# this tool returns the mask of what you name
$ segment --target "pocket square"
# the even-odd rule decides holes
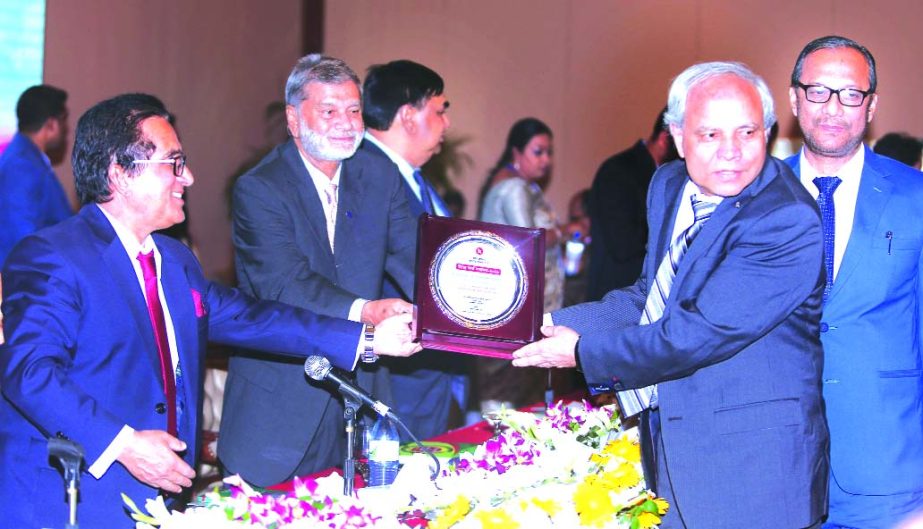
[[[191,289],[191,293],[193,302],[195,309],[195,314],[198,319],[207,315],[207,311],[202,299],[201,295],[196,289]]]

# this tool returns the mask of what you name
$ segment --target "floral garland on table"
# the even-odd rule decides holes
[[[566,404],[559,403],[547,410],[545,417],[539,418],[529,413],[504,411],[497,420],[506,430],[477,449],[474,454],[462,454],[454,465],[442,473],[434,487],[418,496],[416,507],[428,513],[429,529],[536,529],[558,527],[584,527],[614,529],[636,529],[656,527],[668,508],[667,502],[645,489],[636,430],[622,431],[613,407],[594,409],[586,402]]]
[[[644,529],[658,526],[669,505],[644,487],[637,430],[622,431],[613,407],[592,408],[587,402],[553,405],[540,419],[535,414],[503,410],[496,419],[503,431],[470,454],[461,454],[433,483],[424,478],[402,480],[412,490],[401,499],[388,498],[383,502],[342,496],[343,480],[338,474],[315,480],[295,481],[294,492],[282,495],[263,495],[235,476],[225,480],[226,486],[205,495],[183,513],[169,512],[161,498],[146,501],[146,515],[124,496],[139,529],[237,529],[248,527],[275,529],[329,528],[334,529],[405,529],[409,526],[400,521],[425,512],[429,529],[538,529],[560,527],[611,529]],[[406,465],[407,477],[419,470],[426,457],[418,455]]]
[[[145,514],[123,493],[123,500],[132,512],[132,517],[136,522],[136,529],[237,529],[254,527],[270,529],[404,529],[409,527],[399,522],[391,513],[375,513],[355,499],[342,496],[343,480],[338,474],[322,478],[305,480],[295,479],[293,493],[265,495],[253,489],[238,476],[231,476],[224,480],[225,485],[199,497],[195,504],[182,513],[169,511],[165,505],[162,497],[146,501],[145,508],[149,514]]]

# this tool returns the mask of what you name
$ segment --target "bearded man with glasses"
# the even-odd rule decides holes
[[[831,440],[831,465],[829,515],[825,528],[890,528],[923,506],[923,381],[921,377],[921,258],[923,250],[923,224],[919,220],[923,198],[923,181],[919,172],[874,152],[862,143],[878,104],[876,65],[872,54],[857,42],[836,35],[813,40],[800,53],[791,77],[790,104],[804,134],[805,148],[787,161],[820,206],[824,227],[826,281],[821,336],[825,354],[823,388]]]

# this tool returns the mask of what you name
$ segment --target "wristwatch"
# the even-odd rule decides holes
[[[378,360],[378,356],[374,350],[374,342],[375,326],[370,324],[365,324],[362,335],[363,343],[362,351],[360,354],[360,360],[365,363],[372,363]]]

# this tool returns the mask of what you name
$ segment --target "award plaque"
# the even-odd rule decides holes
[[[531,229],[452,218],[422,215],[419,224],[417,273],[415,287],[416,313],[416,337],[426,348],[510,359],[512,351],[541,337],[540,330],[543,308],[545,241],[543,228]]]

